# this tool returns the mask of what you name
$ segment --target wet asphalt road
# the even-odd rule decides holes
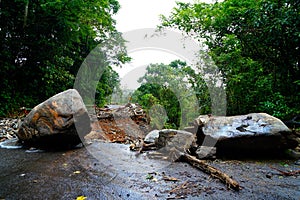
[[[178,162],[174,163],[157,160],[152,160],[143,155],[136,156],[126,145],[103,143],[94,143],[87,147],[65,151],[56,152],[26,153],[24,149],[0,149],[0,199],[10,200],[29,199],[64,199],[68,200],[83,196],[89,199],[192,199],[295,199],[300,200],[300,176],[293,176],[285,177],[269,166],[286,171],[293,170],[300,170],[299,165],[295,165],[293,160],[253,160],[249,161],[233,160],[222,160],[210,161],[210,164],[230,175],[244,188],[238,192],[227,189],[224,184],[185,163]]]

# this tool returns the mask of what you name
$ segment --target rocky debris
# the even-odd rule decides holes
[[[239,154],[247,152],[251,153],[253,155],[258,154],[271,153],[271,152],[275,154],[285,149],[294,148],[298,145],[298,143],[288,127],[280,120],[274,117],[264,113],[251,113],[253,114],[226,117],[224,116],[216,116],[200,115],[195,121],[196,126],[198,127],[197,136],[197,144],[205,146],[215,146],[217,149],[217,154]]]
[[[144,140],[144,143],[142,143],[133,147],[131,145],[131,149],[135,150],[139,149],[139,151],[153,150],[153,147],[155,147],[156,152],[150,152],[149,156],[155,158],[155,157],[160,158],[166,159],[174,161],[178,160],[181,154],[185,152],[189,152],[191,148],[193,148],[196,144],[195,136],[191,133],[186,131],[181,130],[169,129],[164,129],[162,130],[154,130],[147,134]]]
[[[159,137],[155,140],[156,146],[157,144],[158,149],[167,147],[169,149],[175,148],[180,151],[183,152],[186,150],[190,149],[195,141],[195,138],[193,134],[189,132],[181,130],[169,129],[164,129],[160,131],[159,132]]]
[[[25,118],[17,134],[18,138],[26,145],[33,146],[37,146],[41,148],[60,148],[71,147],[81,143],[80,137],[83,138],[91,130],[89,117],[85,106],[79,93],[74,89],[69,89],[54,96],[42,103],[36,106]]]
[[[145,143],[144,146],[151,147],[154,145],[149,145],[154,143],[158,148],[165,147],[166,145],[166,139],[169,143],[167,144],[169,149],[171,145],[177,145],[176,149],[182,151],[180,152],[185,152],[187,149],[189,153],[194,154],[200,159],[215,159],[216,157],[216,147],[198,146],[197,148],[195,135],[185,130],[181,131],[179,130],[165,129],[163,130],[153,130],[147,134],[144,140]],[[178,134],[182,134],[180,135],[176,135]]]
[[[17,137],[16,134],[18,130],[19,124],[22,121],[19,119],[13,119],[8,118],[0,120],[0,142],[5,140],[8,139],[12,139]]]
[[[129,103],[125,105],[108,105],[102,108],[95,107],[96,116],[91,116],[92,120],[92,129],[91,133],[86,136],[86,139],[91,140],[98,139],[112,142],[123,143],[128,144],[139,139],[144,138],[150,129],[149,124],[149,120],[146,114],[140,105],[136,104]]]
[[[104,107],[106,108],[101,108],[95,107],[95,109],[97,117],[99,120],[113,118],[132,118],[141,117],[139,116],[146,118],[143,120],[147,121],[147,117],[146,114],[142,108],[139,104],[127,103],[129,104],[123,105],[108,105]]]

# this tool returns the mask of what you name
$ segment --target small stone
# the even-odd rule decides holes
[[[17,129],[18,128],[18,124],[14,124],[13,127],[13,129]]]
[[[270,174],[266,174],[266,178],[267,178],[271,179],[272,177],[272,175]]]

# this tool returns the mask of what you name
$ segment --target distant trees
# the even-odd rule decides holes
[[[219,3],[209,4],[201,3],[191,4],[179,2],[168,17],[162,16],[161,28],[168,27],[176,28],[199,40],[204,41],[208,48],[207,53],[213,60],[224,77],[227,100],[227,115],[255,112],[265,112],[281,118],[288,118],[300,113],[300,2],[296,0],[226,0]],[[107,70],[103,74],[97,87],[96,96],[96,103],[102,106],[105,102],[106,96],[110,95],[119,81],[118,75],[108,66],[112,63],[115,65],[128,60],[122,39],[115,28],[115,22],[111,16],[119,10],[119,3],[115,0],[100,0],[92,1],[74,0],[70,1],[64,0],[41,1],[25,0],[1,0],[0,8],[0,116],[4,116],[22,106],[31,107],[54,94],[68,88],[73,87],[73,83],[78,70],[87,55],[99,44],[107,47],[103,54]],[[179,127],[182,121],[189,118],[191,113],[186,111],[192,110],[194,100],[181,97],[190,95],[188,91],[193,91],[197,99],[198,113],[211,113],[210,102],[210,96],[205,83],[197,73],[180,60],[168,65],[157,64],[149,66],[147,73],[143,78],[145,82],[132,96],[150,110],[152,104],[161,104],[167,111],[170,126]],[[161,80],[153,75],[158,73],[161,69],[165,70]],[[157,85],[152,83],[159,80],[162,81]],[[174,88],[183,92],[179,95]],[[181,119],[177,120],[179,115]]]
[[[300,2],[296,0],[283,0],[279,1],[271,0],[226,0],[219,3],[211,4],[199,3],[195,4],[179,3],[170,16],[162,16],[162,22],[161,27],[169,27],[176,28],[185,32],[195,38],[204,40],[209,49],[207,53],[211,56],[225,78],[228,107],[227,114],[240,114],[252,112],[266,112],[281,118],[289,118],[290,116],[300,112]]]
[[[143,84],[132,94],[132,101],[141,104],[150,114],[156,111],[155,115],[150,118],[155,121],[156,118],[160,119],[155,123],[160,123],[164,116],[156,116],[162,113],[161,109],[164,108],[166,113],[164,127],[167,128],[182,128],[188,125],[188,123],[194,120],[200,112],[210,112],[210,101],[207,88],[204,81],[200,75],[196,74],[194,70],[184,62],[179,60],[175,60],[169,64],[151,64],[145,69],[147,70],[145,75],[139,79],[139,82]]]
[[[120,45],[119,48],[114,49],[114,54],[107,55],[116,63],[125,61],[127,59],[125,50],[118,42],[110,40],[114,34],[119,34],[115,28],[115,22],[112,16],[119,10],[119,3],[115,0],[105,0],[89,1],[75,0],[71,1],[63,0],[54,0],[50,1],[46,0],[37,1],[29,0],[2,0],[0,3],[0,38],[1,42],[0,47],[0,81],[0,116],[4,116],[22,106],[31,107],[60,91],[73,87],[74,78],[81,64],[90,51],[99,44],[116,46]],[[112,73],[104,73],[100,82],[101,88],[105,88],[105,92],[98,90],[97,97],[101,100],[111,91],[117,81],[116,74]],[[103,100],[98,102],[103,104]],[[113,80],[111,83],[107,80]]]

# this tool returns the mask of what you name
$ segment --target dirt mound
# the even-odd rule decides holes
[[[92,121],[92,132],[86,136],[87,140],[99,139],[118,143],[123,143],[127,144],[140,138],[144,138],[146,134],[150,131],[150,121],[145,111],[137,104],[130,104],[130,103],[123,106],[117,105],[110,105],[103,108],[95,107],[96,115],[91,117]]]

